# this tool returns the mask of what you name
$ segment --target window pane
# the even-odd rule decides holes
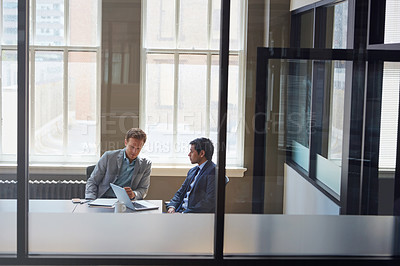
[[[348,3],[349,2],[345,1],[343,3],[335,5],[334,8],[334,24],[333,39],[332,48],[338,48],[345,49],[347,45],[347,29],[348,7]]]
[[[96,127],[96,90],[97,86],[96,81],[96,53],[92,52],[70,52],[68,60],[68,91],[69,95],[68,108],[68,154],[93,155],[97,154]]]
[[[146,101],[145,105],[146,109],[146,126],[145,130],[148,135],[149,136],[145,146],[145,152],[150,154],[153,159],[157,158],[158,162],[164,162],[174,154],[173,132],[174,110],[174,55],[166,55],[156,54],[154,55],[147,55],[146,82]]]
[[[98,5],[97,7],[98,0],[69,0],[69,25],[70,41],[69,39],[71,45],[79,45],[84,46],[89,45],[94,46],[97,44],[98,28]]]
[[[0,102],[1,106],[0,142],[0,162],[1,166],[0,181],[0,254],[5,255],[15,255],[17,252],[17,217],[16,208],[17,204],[15,200],[17,196],[17,170],[15,166],[7,167],[7,165],[17,165],[16,153],[17,145],[17,51],[3,51],[1,55],[1,81]]]
[[[308,171],[309,165],[309,137],[311,122],[311,76],[312,63],[308,61],[292,61],[288,78],[287,107],[288,111],[287,122],[287,144],[292,147],[292,159],[303,168]]]
[[[382,94],[381,127],[380,138],[379,168],[382,170],[387,169],[395,169],[396,165],[397,134],[398,109],[399,105],[400,72],[400,63],[385,62],[384,67],[383,75]]]
[[[344,99],[345,93],[345,82],[346,62],[342,61],[333,61],[325,64],[325,71],[331,75],[331,80],[326,89],[329,96],[328,104],[329,108],[328,115],[323,115],[329,117],[328,128],[323,129],[322,151],[317,154],[316,165],[316,178],[327,186],[338,195],[340,195],[341,173],[342,150],[343,140]]]
[[[64,0],[36,0],[36,17],[35,40],[35,45],[64,45],[65,41],[64,38]]]
[[[1,95],[2,99],[1,103],[2,105],[1,114],[2,112],[1,122],[1,154],[11,154],[16,155],[17,147],[17,51],[2,51],[2,75],[1,82],[2,90]]]
[[[243,19],[241,9],[244,8],[240,5],[242,5],[244,1],[237,0],[233,0],[231,1],[230,22],[230,40],[229,49],[232,50],[237,50],[240,48],[239,46],[242,32],[240,27],[241,23],[241,19]]]
[[[236,0],[231,0],[230,21],[230,41],[229,48],[231,51],[240,49],[241,40],[243,32],[241,28],[243,17],[243,8],[244,1]],[[221,1],[217,0],[212,2],[211,25],[211,41],[210,43],[211,49],[219,49],[220,41],[220,23]]]
[[[313,33],[314,32],[313,27],[314,12],[313,11],[309,11],[302,14],[301,15],[300,33],[297,38],[300,38],[300,48],[313,48],[313,42],[314,38]]]
[[[379,214],[384,215],[400,215],[400,198],[396,197],[395,190],[395,173],[397,154],[397,140],[399,97],[400,79],[400,62],[385,62],[383,72],[382,95],[380,132],[379,155],[379,201],[378,206]]]
[[[229,56],[229,64],[228,97],[228,109],[227,132],[227,165],[239,165],[241,161],[241,153],[238,152],[240,148],[240,138],[241,140],[240,123],[243,122],[239,113],[239,86],[240,82],[239,73],[239,56]],[[210,122],[210,138],[217,144],[218,124],[219,98],[219,56],[212,56],[211,77]]]
[[[386,8],[385,25],[384,42],[385,44],[394,43],[400,43],[400,34],[399,30],[400,24],[400,16],[397,14],[400,14],[400,1],[396,0],[386,0]]]
[[[146,42],[145,46],[148,48],[175,48],[175,0],[149,0],[145,3],[147,4],[146,17]]]
[[[33,98],[34,130],[31,140],[32,148],[31,153],[49,155],[62,154],[63,146],[63,121],[64,123],[63,114],[63,54],[60,52],[37,52],[35,56],[35,81]]]
[[[204,49],[208,47],[207,24],[208,24],[207,20],[208,0],[180,0],[180,10],[179,33],[178,48],[195,49]]]
[[[328,158],[333,161],[338,165],[341,165],[342,152],[343,132],[344,106],[345,82],[345,62],[341,61],[335,61],[333,68],[333,78],[330,97],[331,102],[330,105],[329,135]]]
[[[211,23],[211,33],[210,48],[215,50],[219,49],[220,41],[220,20],[221,14],[220,16],[221,10],[221,1],[219,0],[215,0],[217,1],[212,1],[212,6]],[[231,46],[230,49],[232,49]]]
[[[208,107],[206,102],[207,92],[207,57],[202,55],[181,55],[179,58],[179,76],[178,80],[179,84],[178,91],[178,99],[177,106],[178,110],[177,131],[178,148],[177,152],[179,156],[185,158],[185,162],[187,162],[188,143],[195,138],[202,136],[206,136],[207,138],[206,131],[207,111]]]
[[[13,44],[17,44],[17,21],[18,9],[17,11],[18,5],[18,0],[4,0],[3,3],[3,11],[2,26],[3,24],[2,31],[3,31],[2,36],[2,44],[6,44],[8,45]]]

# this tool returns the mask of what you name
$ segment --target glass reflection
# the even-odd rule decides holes
[[[312,92],[311,77],[312,63],[308,61],[292,61],[290,64],[290,71],[288,76],[287,95],[287,145],[292,148],[292,159],[304,169],[308,172],[309,166],[309,135],[312,124],[311,117],[311,96]]]

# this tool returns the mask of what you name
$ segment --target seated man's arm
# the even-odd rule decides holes
[[[107,160],[107,153],[105,153],[100,159],[93,171],[91,175],[88,179],[86,183],[85,194],[85,198],[88,199],[96,199],[98,196],[98,187],[100,183],[104,178],[106,170]]]
[[[167,210],[171,207],[175,208],[173,209],[176,210],[180,205],[185,195],[184,194],[186,191],[186,189],[189,184],[189,178],[186,178],[184,182],[174,196],[170,201],[170,203],[166,205]]]
[[[148,192],[148,191],[150,184],[151,167],[152,165],[151,161],[147,160],[147,164],[144,171],[139,183],[138,183],[137,187],[132,189],[135,197],[133,198],[139,200],[140,200],[145,198]]]

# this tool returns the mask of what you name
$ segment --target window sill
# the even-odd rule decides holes
[[[87,165],[30,165],[29,170],[29,174],[45,174],[68,175],[86,175],[86,169]],[[163,176],[167,177],[172,176],[180,176],[185,177],[189,169],[194,166],[163,166],[153,165],[152,170],[151,176]],[[247,168],[239,167],[226,167],[226,174],[229,178],[234,177],[243,177],[245,172],[247,171]],[[8,164],[0,164],[0,170],[2,174],[16,174],[16,165]]]

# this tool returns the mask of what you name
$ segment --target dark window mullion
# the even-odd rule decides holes
[[[379,165],[379,155],[380,133],[381,116],[382,94],[383,70],[383,62],[381,61],[368,62],[367,88],[366,97],[365,130],[364,153],[364,159],[362,180],[361,187],[361,214],[372,215],[378,215],[378,199],[379,185],[378,181]]]
[[[340,198],[341,206],[341,214],[349,214],[356,215],[360,213],[361,182],[362,170],[363,148],[364,108],[366,63],[363,52],[355,55],[351,71],[346,69],[346,96],[351,96],[345,98],[345,109],[350,111],[344,115],[343,136],[341,188]],[[349,15],[348,28],[348,40],[347,44],[349,49],[361,49],[358,51],[365,51],[367,44],[368,6],[368,1],[361,1],[349,0],[348,11]]]
[[[28,256],[28,218],[29,202],[28,185],[29,151],[29,136],[28,131],[29,127],[28,123],[29,117],[29,97],[28,93],[29,83],[29,0],[18,1],[18,52],[17,56],[18,60],[18,71],[17,75],[18,79],[18,106],[17,123],[18,127],[17,132],[18,136],[17,137],[17,258],[20,264],[25,264],[23,263]]]

